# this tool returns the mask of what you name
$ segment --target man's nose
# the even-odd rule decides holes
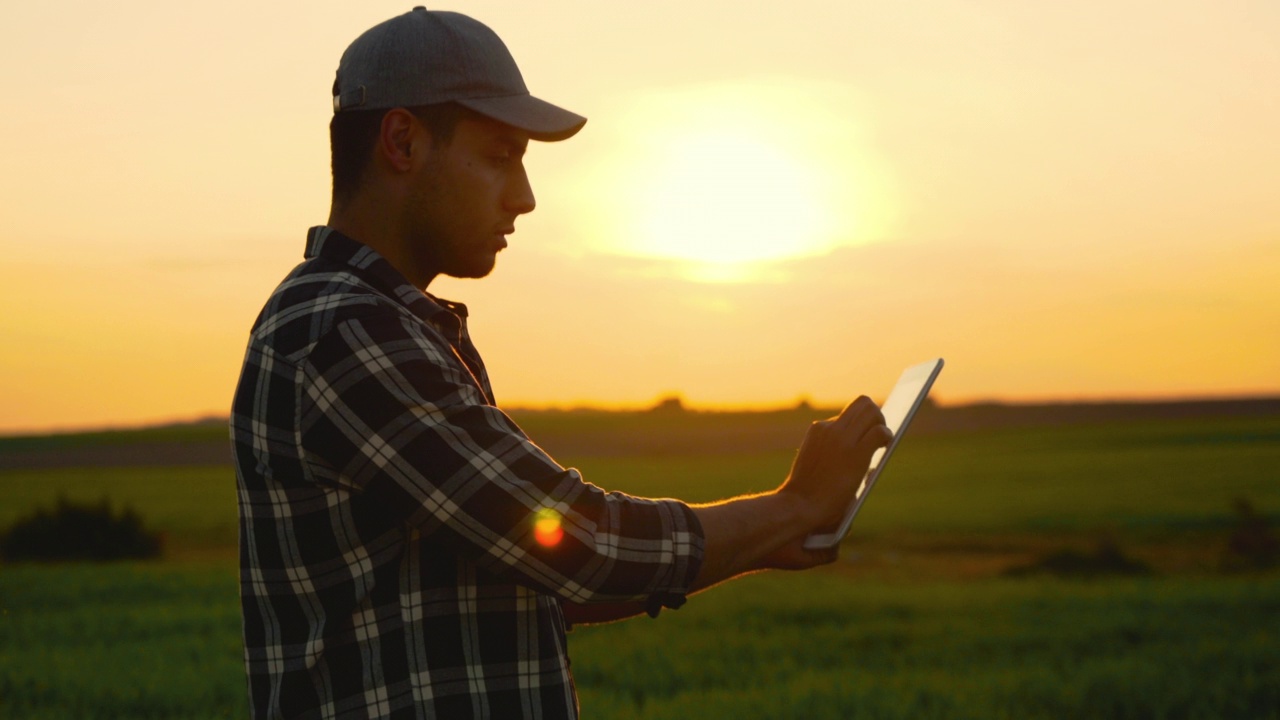
[[[525,214],[533,211],[537,203],[526,171],[522,168],[509,187],[505,200],[505,209],[516,214]]]

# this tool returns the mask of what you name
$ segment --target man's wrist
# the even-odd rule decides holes
[[[820,509],[811,500],[793,492],[776,490],[772,492],[706,505],[692,506],[706,532],[706,556],[695,585],[696,589],[702,589],[740,574],[774,567],[769,560],[779,549],[811,534],[821,519]]]
[[[773,493],[776,499],[778,516],[786,518],[786,527],[793,529],[799,534],[808,535],[815,528],[820,525],[823,519],[825,505],[794,491],[790,491],[783,487]]]

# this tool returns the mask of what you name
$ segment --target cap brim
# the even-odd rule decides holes
[[[586,124],[586,118],[529,95],[512,95],[514,96],[460,99],[455,102],[482,115],[528,132],[531,139],[546,142],[565,140],[576,134]]]

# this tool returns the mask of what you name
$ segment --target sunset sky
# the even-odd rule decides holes
[[[539,209],[521,220],[492,277],[477,281],[438,280],[431,292],[470,305],[473,329],[503,404],[643,406],[674,392],[696,407],[782,406],[803,397],[836,405],[860,393],[883,396],[903,366],[938,355],[949,363],[935,390],[942,403],[1280,394],[1280,3],[1263,0],[1037,3],[1020,0],[907,0],[903,2],[459,2],[444,6],[484,20],[507,41],[533,93],[589,117],[585,130],[566,143],[532,145],[527,159]],[[306,229],[328,217],[330,88],[340,53],[364,29],[411,8],[412,2],[9,2],[0,14],[0,218],[0,433],[136,424],[226,414],[250,324],[275,283],[300,259]]]

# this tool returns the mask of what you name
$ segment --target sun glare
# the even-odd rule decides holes
[[[618,132],[617,153],[582,195],[591,198],[601,227],[597,235],[610,245],[597,249],[631,256],[671,261],[683,276],[701,281],[730,282],[767,276],[770,262],[822,254],[838,246],[871,241],[883,223],[883,204],[875,194],[881,181],[860,144],[856,105],[840,88],[775,79],[661,90],[628,98],[605,116],[625,118],[609,127]]]

